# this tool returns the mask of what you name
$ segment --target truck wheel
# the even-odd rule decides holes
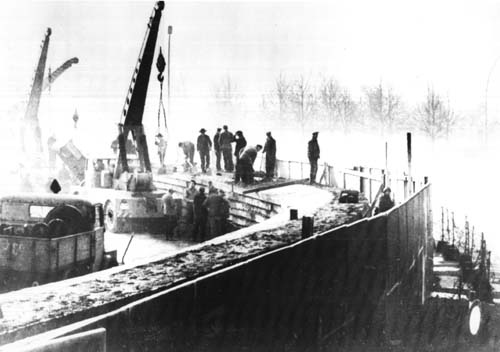
[[[117,228],[117,220],[115,214],[115,209],[114,202],[113,202],[109,200],[105,202],[104,211],[104,223],[106,231],[115,232],[116,232]]]
[[[468,313],[467,321],[468,333],[470,339],[474,342],[480,344],[484,343],[487,339],[487,323],[488,319],[487,316],[488,312],[484,304],[479,300],[474,300],[470,305]]]

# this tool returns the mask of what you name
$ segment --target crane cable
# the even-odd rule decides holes
[[[158,111],[158,134],[160,134],[161,124],[161,114],[163,111],[163,117],[165,128],[165,134],[169,133],[168,132],[167,123],[165,108],[163,101],[163,84],[164,78],[163,73],[165,69],[166,64],[164,56],[163,57],[161,46],[160,49],[157,60],[156,65],[159,72],[157,78],[160,83],[160,93]]]

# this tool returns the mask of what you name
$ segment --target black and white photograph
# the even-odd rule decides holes
[[[0,5],[0,249],[0,351],[25,352],[96,351],[261,352],[487,352],[500,350],[500,233],[495,221],[500,200],[500,101],[500,2],[463,0],[273,0],[130,0],[4,0]]]

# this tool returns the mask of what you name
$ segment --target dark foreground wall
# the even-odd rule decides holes
[[[85,325],[84,330],[96,327],[106,327],[108,351],[163,350],[170,348],[177,351],[208,350],[281,350],[285,345],[294,350],[319,345],[329,339],[336,339],[348,334],[364,339],[381,333],[383,313],[378,304],[384,288],[386,242],[383,233],[387,218],[382,216],[370,221],[362,220],[351,226],[340,227],[335,231],[309,238],[287,247],[260,256],[135,303],[114,313],[97,318],[95,322]]]
[[[76,325],[72,333],[102,326],[106,329],[108,351],[115,351],[281,351],[314,350],[329,346],[349,346],[351,341],[363,344],[376,344],[387,339],[388,328],[394,333],[402,310],[422,303],[426,294],[426,281],[424,263],[426,263],[429,210],[419,198],[419,194],[426,198],[428,187],[391,212],[336,228],[212,273],[133,303],[121,309]],[[423,215],[412,217],[413,210]],[[402,282],[401,277],[410,277]]]

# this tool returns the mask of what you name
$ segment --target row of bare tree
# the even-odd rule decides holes
[[[352,130],[378,129],[382,135],[400,130],[419,130],[433,140],[442,137],[448,137],[457,122],[457,117],[447,101],[432,88],[428,88],[427,94],[422,102],[413,107],[408,107],[403,103],[401,98],[390,86],[380,83],[376,86],[364,87],[361,99],[354,99],[349,90],[333,78],[323,78],[316,84],[303,76],[290,80],[281,73],[275,80],[273,90],[262,95],[262,111],[265,115],[289,122],[296,122],[303,128],[311,123],[317,127],[336,128],[348,132]],[[237,113],[243,96],[230,76],[226,76],[214,89],[214,98],[220,110],[233,114]]]

